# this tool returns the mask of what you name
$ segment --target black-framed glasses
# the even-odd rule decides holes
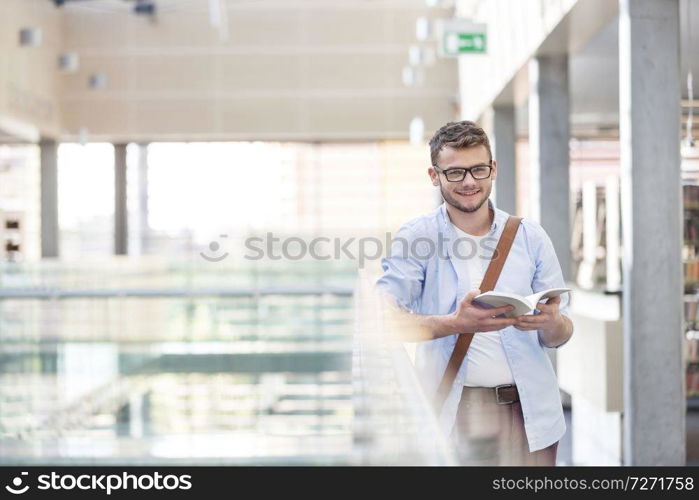
[[[484,164],[482,165],[477,165],[467,168],[456,167],[456,168],[442,169],[434,164],[433,167],[437,172],[444,174],[448,181],[453,182],[462,182],[470,171],[472,177],[476,180],[482,180],[490,177],[492,170],[492,164]]]

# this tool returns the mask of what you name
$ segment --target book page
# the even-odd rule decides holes
[[[557,296],[563,293],[571,291],[571,288],[553,288],[544,290],[528,296],[524,299],[531,305],[531,310],[536,309],[537,304],[542,300]]]
[[[526,314],[531,311],[528,301],[523,297],[511,294],[490,291],[480,295],[474,298],[474,304],[481,307],[489,308],[510,305],[516,309],[504,314],[504,317],[512,317]]]

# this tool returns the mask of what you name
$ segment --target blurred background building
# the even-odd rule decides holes
[[[573,292],[575,335],[565,348],[552,353],[565,403],[569,430],[559,450],[559,464],[699,464],[699,334],[696,323],[699,276],[699,154],[694,123],[699,6],[695,0],[27,0],[0,0],[0,461],[4,464],[262,464],[455,463],[413,378],[408,349],[377,340],[383,329],[361,271],[376,272],[380,252],[364,263],[336,250],[332,242],[366,239],[382,242],[405,221],[435,207],[442,199],[428,181],[429,153],[426,141],[447,120],[478,120],[490,133],[500,168],[494,201],[504,210],[540,221],[551,236]],[[303,243],[320,237],[323,260],[303,251]],[[265,255],[251,259],[250,238],[256,238]]]

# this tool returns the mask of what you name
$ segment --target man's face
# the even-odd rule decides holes
[[[428,171],[434,186],[439,186],[444,199],[448,204],[465,213],[471,213],[477,211],[488,199],[492,190],[492,185],[496,177],[497,168],[494,160],[492,164],[493,168],[489,179],[475,180],[469,171],[462,182],[451,182],[447,180],[444,174],[440,174],[433,168],[429,168]],[[488,165],[491,159],[485,146],[480,145],[475,147],[455,149],[447,146],[442,149],[438,156],[438,166],[443,170],[460,167],[465,168],[481,165]]]

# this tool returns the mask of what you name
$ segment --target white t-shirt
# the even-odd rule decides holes
[[[474,387],[492,387],[505,384],[514,384],[514,380],[501,340],[499,331],[492,332],[477,332],[474,336],[467,352],[465,363],[467,363],[465,380],[464,385]],[[488,265],[489,261],[483,257],[484,252],[481,243],[484,236],[475,236],[468,234],[454,226],[458,239],[467,239],[467,241],[459,241],[459,251],[458,256],[453,256],[452,261],[455,265],[464,267],[470,277],[470,286],[471,290],[479,288]]]

